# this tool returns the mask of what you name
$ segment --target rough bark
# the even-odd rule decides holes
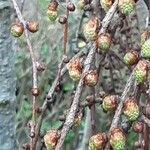
[[[14,52],[12,46],[12,41],[9,30],[10,28],[11,9],[9,0],[0,0],[0,149],[3,150],[17,150],[16,143],[15,138],[16,140],[15,133],[15,70],[14,66],[15,62]]]

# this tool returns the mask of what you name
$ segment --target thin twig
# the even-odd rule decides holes
[[[16,11],[19,21],[23,24],[24,28],[24,32],[26,37],[27,44],[30,52],[32,62],[33,72],[33,88],[37,88],[37,74],[36,63],[36,59],[32,45],[30,40],[29,37],[28,31],[26,27],[26,22],[23,17],[21,13],[17,3],[16,4],[16,0],[12,0],[14,7],[14,8]]]
[[[61,76],[61,70],[63,65],[64,59],[62,59],[58,67],[58,72],[56,77],[53,83],[51,88],[48,93],[47,97],[49,97],[49,100],[52,104],[53,100],[52,98],[54,91],[55,93],[55,90],[60,80]],[[38,138],[40,131],[43,119],[47,108],[47,102],[48,104],[47,99],[46,97],[46,100],[44,102],[42,107],[42,111],[36,126],[36,131],[34,141],[34,145],[36,148],[36,144],[38,140]]]
[[[34,89],[38,89],[37,76],[36,60],[36,59],[32,45],[30,40],[29,37],[28,31],[26,27],[26,22],[23,17],[16,1],[17,0],[12,0],[14,7],[14,8],[16,11],[17,16],[20,22],[23,24],[24,30],[25,35],[26,39],[30,54],[32,63],[32,88]],[[36,111],[35,113],[36,105],[36,98],[37,97],[33,96],[32,107],[32,120],[30,134],[34,135],[35,131],[35,117]],[[34,150],[33,143],[33,138],[31,138],[31,150]]]
[[[122,113],[123,103],[124,102],[127,95],[130,90],[130,89],[133,84],[133,73],[132,73],[129,78],[126,85],[121,97],[120,100],[119,104],[117,108],[113,119],[112,122],[110,129],[115,128],[113,127],[117,127],[121,114]]]
[[[66,14],[65,12],[67,19],[67,20],[64,26],[64,55],[66,55],[67,49],[68,33],[68,24],[69,10],[67,8],[67,2],[69,1],[66,0]]]
[[[52,104],[53,100],[53,95],[58,84],[61,79],[66,72],[67,71],[66,64],[62,69],[63,60],[64,59],[62,59],[58,67],[58,71],[55,79],[54,82],[53,82],[51,87],[47,95],[47,97],[44,102],[42,106],[42,111],[39,117],[36,127],[35,132],[36,130],[35,135],[34,143],[35,147],[38,140],[38,138],[40,131],[41,127],[44,117],[47,107],[48,100],[47,98],[51,99],[48,101],[51,101]],[[80,52],[73,57],[73,58],[76,57],[80,57],[84,54],[83,51],[80,51]]]

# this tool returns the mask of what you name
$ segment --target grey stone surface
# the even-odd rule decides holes
[[[9,28],[10,30],[11,19],[10,21],[12,10],[10,6],[10,0],[0,0],[0,150],[17,150],[16,144],[15,131],[15,89],[16,85],[15,78],[15,67],[14,69],[15,57],[14,52],[12,46],[12,40],[11,38]]]
[[[141,32],[145,29],[146,22],[146,18],[149,17],[149,14],[147,6],[144,1],[145,0],[139,0],[136,5],[136,8],[138,20],[138,26]]]

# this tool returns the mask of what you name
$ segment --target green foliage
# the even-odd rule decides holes
[[[128,149],[134,149],[134,143],[137,139],[137,133],[136,133],[132,130],[130,130],[128,135],[127,136],[127,141]]]
[[[40,53],[44,58],[48,58],[47,57],[49,53],[48,49],[49,51],[48,46],[46,43],[44,43],[41,48]]]
[[[53,121],[55,122],[51,122],[51,128],[59,128],[60,127],[62,122],[60,121]]]
[[[28,101],[24,100],[21,105],[21,109],[20,107],[18,114],[17,112],[17,120],[21,120],[24,119],[29,120],[27,119],[31,118],[32,113],[31,112],[32,108],[31,110],[31,105]]]
[[[73,130],[70,130],[67,134],[65,138],[65,144],[70,143],[72,140],[73,142],[74,137],[75,139],[75,134]]]
[[[69,81],[70,82],[65,82],[63,85],[63,91],[66,92],[72,91],[74,88],[74,83]]]
[[[51,0],[38,0],[38,5],[43,9],[45,9],[46,5],[47,7],[48,5],[50,1]]]

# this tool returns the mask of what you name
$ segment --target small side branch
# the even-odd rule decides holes
[[[120,102],[117,108],[113,119],[112,122],[110,129],[117,127],[121,114],[122,113],[123,103],[124,102],[127,95],[130,90],[130,89],[133,84],[133,73],[132,73],[129,78],[124,90],[120,99]]]

